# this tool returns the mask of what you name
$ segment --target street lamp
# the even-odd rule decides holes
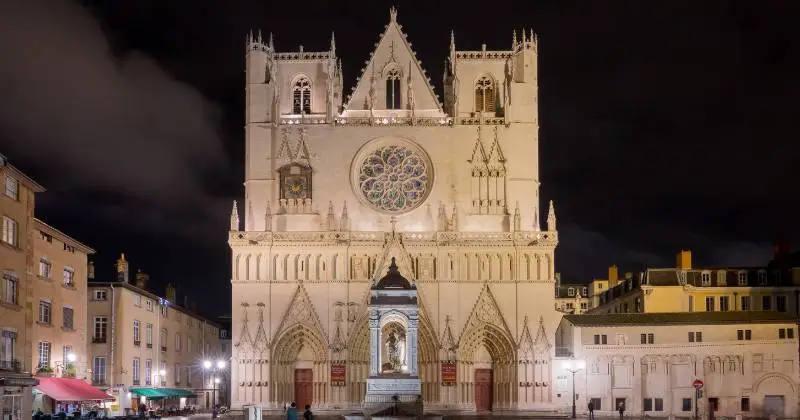
[[[564,369],[568,372],[572,374],[572,418],[575,419],[576,417],[576,405],[575,382],[575,374],[585,368],[585,360],[577,360],[573,358],[569,359],[564,362]]]
[[[159,383],[164,383],[165,381],[165,377],[166,373],[165,369],[161,369],[158,371],[159,377]]]
[[[75,362],[77,358],[76,354],[72,352],[69,352],[67,355],[67,360],[70,362]]]
[[[216,404],[216,390],[217,386],[220,382],[220,380],[217,376],[217,372],[224,370],[226,366],[226,362],[220,359],[215,362],[208,360],[203,361],[203,365],[204,369],[211,371],[213,379],[212,381],[214,385],[212,387],[212,409]]]

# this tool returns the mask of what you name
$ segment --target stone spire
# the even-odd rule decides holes
[[[246,223],[245,230],[248,231],[253,231],[254,229],[254,213],[252,204],[252,200],[248,200],[248,206],[246,210]]]
[[[333,31],[331,35],[330,48],[330,53],[332,58],[334,58],[336,56],[336,52],[335,35]]]
[[[551,232],[555,232],[557,230],[556,227],[556,217],[553,200],[550,200],[549,205],[547,220],[547,230]]]
[[[233,231],[239,231],[240,229],[240,222],[238,209],[236,200],[233,201],[231,216],[230,217],[230,230]]]
[[[539,230],[540,232],[540,218],[538,210],[538,206],[534,206],[533,213],[533,230],[538,232]]]
[[[454,31],[451,30],[450,39],[450,43],[449,50],[451,61],[455,61],[456,51],[455,42]]]
[[[516,30],[513,30],[512,35],[512,51],[515,51],[517,47],[517,35]]]
[[[340,223],[340,230],[342,231],[346,231],[350,230],[350,223],[347,206],[347,202],[345,201],[343,205],[343,206]]]
[[[270,202],[268,200],[266,203],[265,215],[265,219],[264,232],[268,232],[272,230],[272,218]]]
[[[438,224],[437,229],[440,231],[448,231],[448,220],[444,203],[440,202],[439,206],[437,220],[438,218]]]
[[[329,202],[327,218],[327,229],[328,231],[332,231],[336,230],[336,223],[334,211],[334,206],[332,201]]]
[[[393,5],[390,9],[390,22],[392,23],[396,23],[397,21],[397,10]]]
[[[516,231],[521,231],[521,217],[519,207],[519,202],[517,202],[516,205],[514,212],[513,219],[513,230]]]

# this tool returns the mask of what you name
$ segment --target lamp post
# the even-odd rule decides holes
[[[165,369],[160,369],[158,373],[159,375],[159,383],[162,384],[165,382],[165,377],[166,373]],[[158,386],[162,386],[164,385],[160,385]]]
[[[576,360],[574,357],[564,362],[564,369],[568,372],[572,374],[572,418],[575,419],[576,417],[576,405],[575,382],[575,374],[585,368],[585,361],[581,360]]]
[[[213,382],[212,391],[212,410],[216,403],[216,392],[217,384],[219,384],[220,380],[217,376],[217,373],[224,370],[226,366],[226,362],[220,359],[215,362],[208,360],[203,361],[203,366],[205,370],[210,370],[212,374],[212,384]]]

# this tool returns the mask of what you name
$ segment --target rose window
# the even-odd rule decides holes
[[[376,209],[391,213],[400,213],[412,210],[420,205],[426,197],[429,189],[430,179],[427,160],[419,153],[406,146],[388,145],[379,148],[369,153],[362,158],[357,169],[357,190],[369,205]]]

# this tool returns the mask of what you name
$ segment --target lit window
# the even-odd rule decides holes
[[[396,69],[393,69],[388,72],[386,79],[386,109],[401,109],[401,82],[400,84],[401,75],[400,71]]]
[[[51,358],[51,343],[49,342],[43,341],[38,343],[38,357],[39,355],[38,368],[49,367]]]
[[[747,272],[745,271],[739,271],[737,275],[738,277],[738,285],[741,286],[746,286],[748,285],[747,278]]]
[[[476,112],[495,112],[495,92],[493,80],[487,76],[482,76],[477,82],[475,88],[475,108]]]
[[[575,295],[575,291],[574,288],[570,287],[567,291],[567,295],[571,297]]]
[[[10,176],[6,176],[5,181],[5,195],[10,198],[14,200],[18,200],[19,196],[19,182],[14,178]]]
[[[711,274],[707,272],[703,272],[701,275],[702,286],[711,286]]]
[[[3,242],[15,247],[18,246],[18,227],[17,222],[13,219],[7,216],[3,216],[3,234],[2,238]]]
[[[46,257],[42,257],[40,260],[39,273],[40,276],[47,279],[50,279],[52,275],[52,264]]]
[[[98,301],[102,301],[107,300],[107,294],[106,290],[102,289],[100,289],[94,291],[93,296],[94,300]]]
[[[41,324],[50,325],[52,318],[52,306],[50,302],[41,300],[39,306],[39,321]]]
[[[69,267],[65,267],[63,273],[63,278],[64,286],[71,287],[75,286],[74,285],[74,273],[73,269]]]
[[[311,114],[311,84],[308,78],[302,75],[293,85],[292,90],[293,94],[292,111],[293,114]]]

